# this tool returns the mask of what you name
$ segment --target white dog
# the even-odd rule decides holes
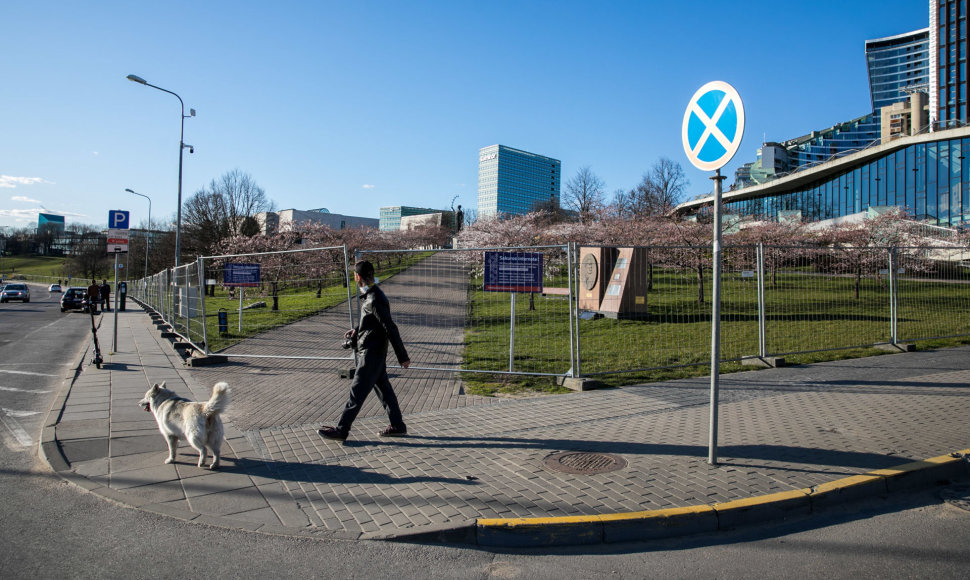
[[[193,402],[179,396],[172,391],[165,388],[165,382],[151,386],[139,404],[146,411],[153,413],[161,433],[165,436],[168,444],[169,456],[164,463],[169,464],[174,462],[179,439],[184,437],[199,453],[198,467],[204,467],[207,456],[207,448],[211,450],[214,457],[209,469],[219,468],[221,446],[224,434],[223,426],[219,414],[225,410],[229,402],[230,389],[226,382],[220,382],[214,385],[211,397],[208,402]]]

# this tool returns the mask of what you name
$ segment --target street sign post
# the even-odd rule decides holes
[[[708,464],[717,465],[720,332],[721,273],[721,205],[723,177],[720,170],[736,153],[743,137],[744,125],[744,110],[740,96],[734,87],[724,81],[712,81],[698,89],[690,100],[684,115],[682,126],[682,143],[687,157],[696,168],[706,171],[714,170],[714,234],[713,239],[712,328],[709,449]]]
[[[117,351],[118,315],[118,308],[117,304],[118,296],[117,290],[118,286],[119,254],[128,252],[129,212],[125,210],[109,210],[107,244],[107,254],[114,254],[114,294],[115,302],[113,310],[113,319],[114,323],[112,347],[112,355]],[[111,306],[106,302],[105,307]]]
[[[225,286],[232,286],[240,288],[239,295],[238,318],[238,331],[242,333],[243,307],[244,287],[258,287],[260,284],[260,263],[229,263],[225,265],[223,282]]]
[[[484,255],[484,291],[510,292],[510,331],[509,372],[513,372],[514,365],[515,311],[515,292],[542,292],[543,288],[542,274],[543,270],[543,257],[541,253],[520,252],[486,251]]]

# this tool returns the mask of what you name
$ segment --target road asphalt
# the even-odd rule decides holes
[[[320,424],[337,418],[350,382],[339,377],[340,362],[243,358],[212,366],[190,366],[150,312],[131,302],[118,316],[118,352],[110,352],[113,315],[102,320],[103,368],[94,368],[90,348],[56,397],[42,434],[41,454],[57,474],[96,495],[139,509],[202,524],[292,536],[458,542],[507,547],[623,542],[710,532],[820,512],[835,504],[957,481],[970,476],[970,443],[965,423],[970,407],[970,346],[727,374],[720,378],[718,464],[708,465],[709,379],[699,378],[530,398],[500,399],[466,395],[454,373],[392,369],[391,378],[404,408],[409,435],[386,440],[376,436],[387,420],[371,396],[346,443],[324,440],[315,431]],[[217,472],[196,467],[197,453],[183,441],[175,464],[165,465],[166,445],[151,414],[136,405],[152,384],[162,382],[182,396],[204,401],[219,380],[230,382],[233,400],[225,416],[226,438],[222,467]],[[275,342],[305,330],[296,325],[278,331]]]

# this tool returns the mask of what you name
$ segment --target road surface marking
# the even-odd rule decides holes
[[[0,420],[22,447],[28,447],[32,446],[33,442],[30,436],[10,414],[9,416],[7,408],[0,411]],[[25,412],[30,415],[37,414],[36,412]],[[17,413],[24,413],[22,412],[14,412]]]
[[[42,373],[38,373],[26,371],[21,371],[0,369],[0,373],[4,373],[26,375],[35,376],[56,377],[61,375]]]
[[[46,394],[52,391],[46,390],[36,390],[22,389],[7,387],[0,386],[0,391],[19,392],[23,393],[38,394]]]

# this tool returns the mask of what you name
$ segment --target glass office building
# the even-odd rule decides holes
[[[930,38],[930,114],[932,122],[937,122],[943,127],[965,124],[967,120],[967,55],[968,49],[967,22],[967,0],[929,0]]]
[[[759,221],[778,221],[780,215],[798,221],[817,221],[841,217],[865,211],[873,207],[897,206],[905,208],[913,219],[932,225],[948,227],[970,225],[970,201],[967,184],[970,166],[970,128],[962,127],[894,139],[888,143],[759,185],[723,194],[724,213]],[[682,213],[691,213],[711,204],[713,200],[709,197],[683,204],[677,209]]]
[[[37,227],[38,231],[48,229],[52,229],[58,232],[63,232],[65,228],[65,217],[61,215],[42,213],[38,213],[38,225]]]
[[[921,30],[879,39],[866,40],[865,49],[872,106],[873,111],[878,112],[881,108],[909,98],[907,91],[919,89],[928,90],[929,72],[929,27]]]
[[[506,214],[524,214],[534,210],[537,205],[547,204],[552,201],[559,206],[560,191],[561,164],[559,160],[500,145],[494,145],[480,149],[479,155],[478,208],[478,216],[482,218]]]

